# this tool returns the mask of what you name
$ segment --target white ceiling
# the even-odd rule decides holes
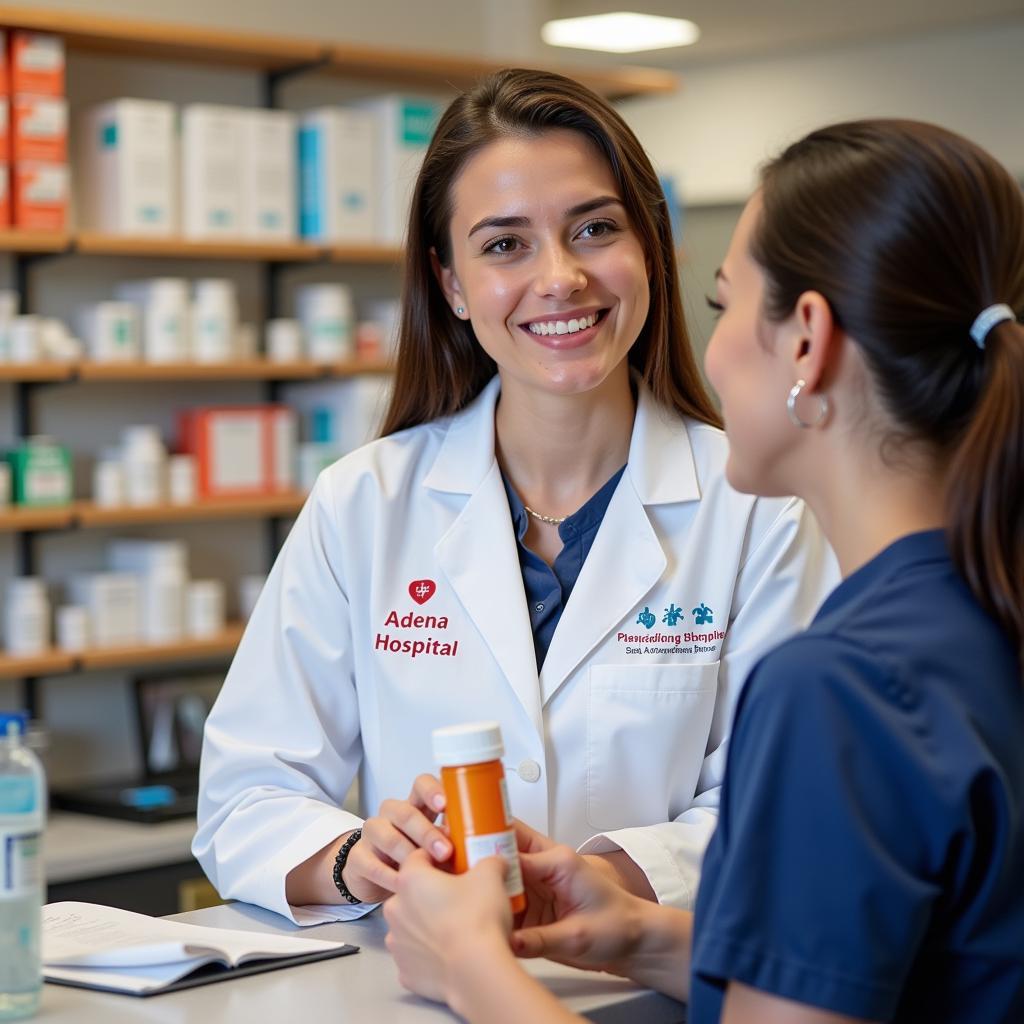
[[[701,39],[690,47],[623,55],[609,55],[608,61],[684,69],[708,61],[724,61],[768,53],[804,51],[893,36],[906,36],[985,22],[1024,19],[1024,0],[809,0],[549,0],[547,6],[551,17],[568,17],[622,10],[686,18],[695,22],[701,30]],[[561,52],[563,60],[592,59],[585,51],[545,49],[553,56]]]

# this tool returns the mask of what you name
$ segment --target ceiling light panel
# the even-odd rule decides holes
[[[699,28],[689,20],[626,12],[615,12],[598,15],[554,20],[546,23],[541,30],[542,40],[549,45],[621,53],[635,52],[692,45],[700,37]]]

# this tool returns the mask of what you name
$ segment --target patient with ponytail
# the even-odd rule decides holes
[[[744,493],[798,495],[814,510],[844,575],[807,630],[764,655],[748,677],[736,710],[717,829],[705,854],[695,914],[646,903],[608,886],[574,852],[522,831],[522,863],[532,921],[513,931],[497,863],[487,860],[459,879],[442,875],[417,857],[403,864],[397,896],[385,909],[402,978],[412,989],[450,1001],[469,1021],[565,1022],[571,1016],[512,960],[534,955],[626,976],[688,1002],[689,1024],[1024,1023],[1024,309],[1024,195],[1011,174],[977,145],[936,125],[872,119],[812,131],[768,164],[742,215],[709,300],[719,316],[704,365],[720,400],[730,447],[727,480]]]

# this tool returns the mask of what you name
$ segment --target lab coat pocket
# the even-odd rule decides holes
[[[588,821],[594,828],[604,831],[669,821],[682,812],[692,799],[706,750],[713,715],[719,666],[717,662],[700,664],[596,665],[590,669],[587,715],[587,797]]]

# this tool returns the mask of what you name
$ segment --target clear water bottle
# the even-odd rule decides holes
[[[42,835],[45,817],[46,785],[41,763],[24,742],[28,719],[24,713],[0,712],[0,1020],[16,1020],[34,1015],[39,1007],[42,988],[41,961],[41,924],[44,889],[42,866]]]

